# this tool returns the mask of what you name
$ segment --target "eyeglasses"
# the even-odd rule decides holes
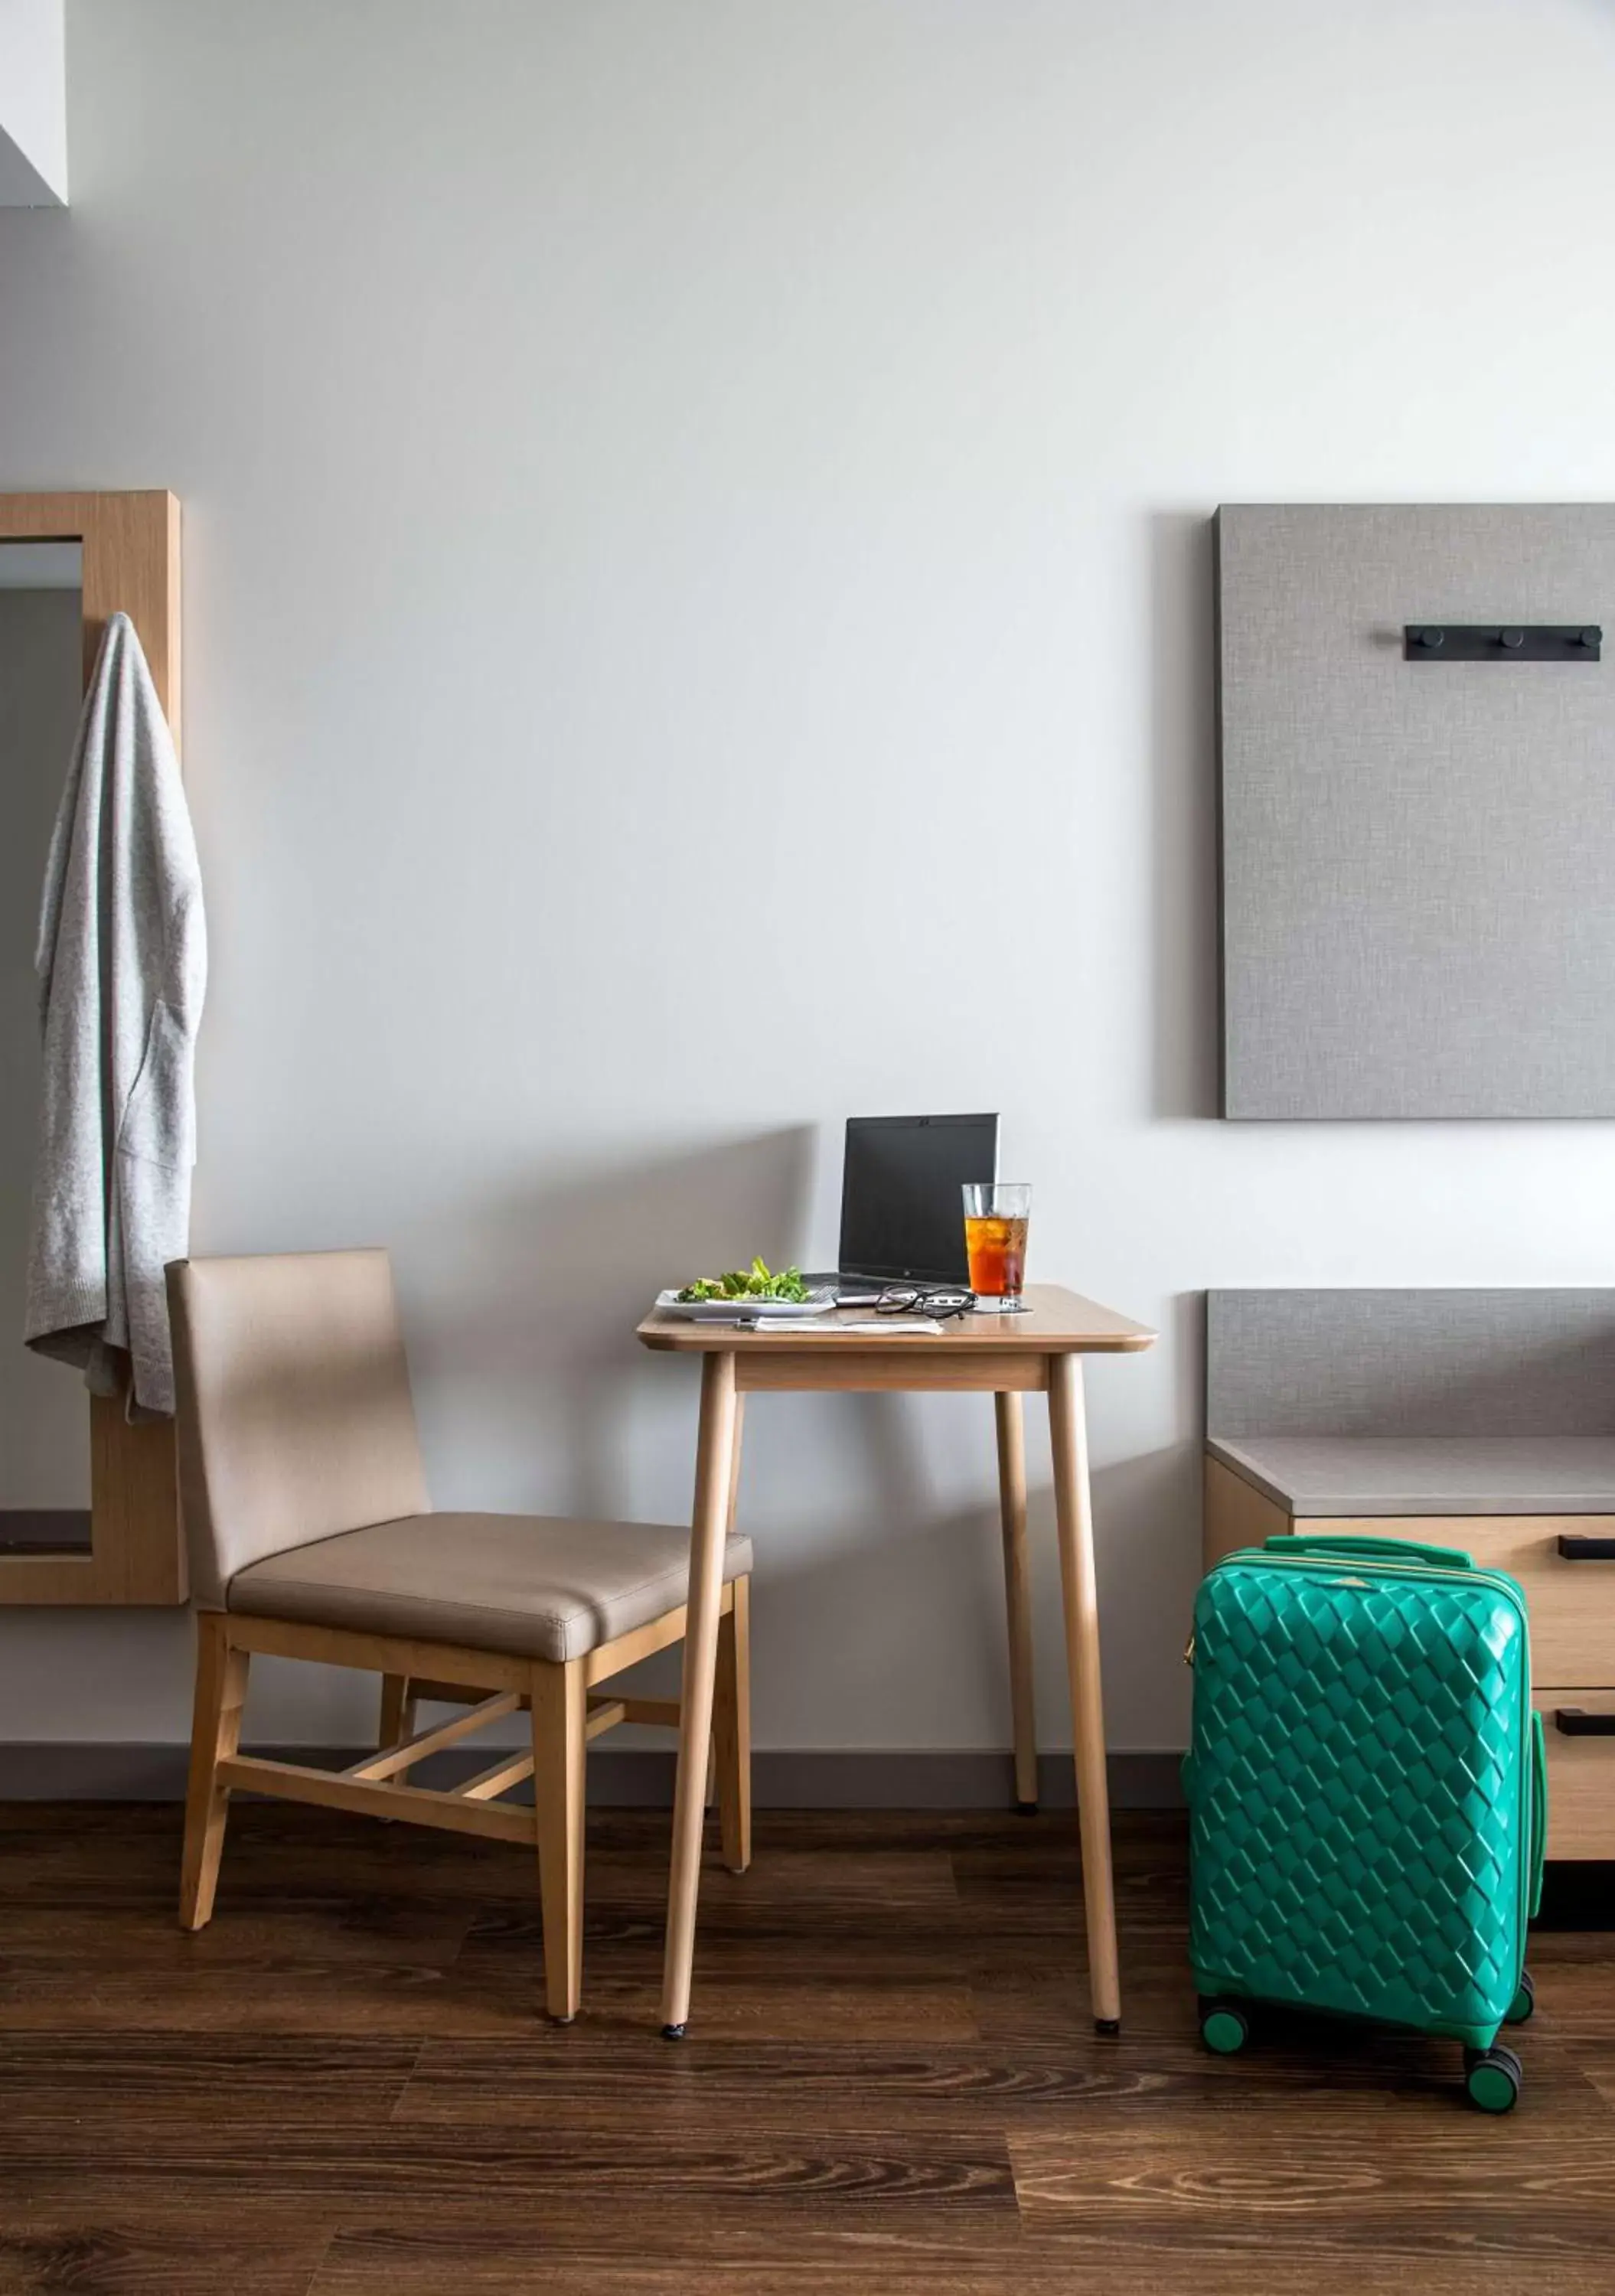
[[[893,1287],[883,1292],[874,1304],[876,1315],[893,1316],[914,1312],[939,1321],[969,1314],[977,1303],[972,1291],[948,1288]]]

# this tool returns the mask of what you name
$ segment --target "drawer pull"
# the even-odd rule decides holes
[[[1615,1713],[1592,1713],[1578,1708],[1559,1708],[1554,1712],[1555,1729],[1561,1734],[1569,1736],[1615,1736]]]
[[[1573,1534],[1559,1534],[1558,1551],[1561,1558],[1568,1562],[1605,1561],[1615,1562],[1615,1538]]]

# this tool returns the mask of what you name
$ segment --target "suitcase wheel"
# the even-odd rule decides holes
[[[1519,2058],[1509,2048],[1495,2046],[1484,2051],[1465,2049],[1465,2087],[1471,2102],[1479,2109],[1493,2115],[1512,2112],[1518,2100],[1524,2078]]]
[[[1222,1998],[1213,1998],[1201,2003],[1200,2029],[1203,2044],[1216,2054],[1234,2054],[1242,2049],[1250,2038],[1249,2021],[1243,2008],[1236,2002]]]
[[[1514,2025],[1525,2022],[1533,2015],[1535,2007],[1534,1985],[1529,1971],[1522,1971],[1519,1988],[1504,2017],[1504,2023]]]

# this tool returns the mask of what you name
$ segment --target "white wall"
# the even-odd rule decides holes
[[[65,102],[63,0],[0,0],[0,205],[51,206],[66,202],[68,186]]]
[[[680,1515],[688,1504],[693,1393],[679,1367],[637,1357],[626,1331],[652,1286],[718,1257],[832,1243],[837,1129],[846,1111],[1001,1105],[1010,1165],[1037,1183],[1033,1267],[1161,1324],[1157,1353],[1092,1371],[1111,1741],[1120,1748],[1182,1742],[1184,1620],[1196,1572],[1196,1293],[1208,1283],[1615,1282],[1611,1136],[1601,1126],[1228,1127],[1216,1123],[1208,512],[1220,498],[1586,498],[1614,495],[1615,10],[1597,0],[76,0],[70,12],[71,215],[0,217],[4,483],[173,486],[185,500],[187,761],[210,897],[215,967],[201,1080],[200,1250],[387,1239],[398,1254],[439,1500]],[[753,1411],[746,1511],[759,1537],[758,1728],[762,1745],[986,1745],[1006,1740],[988,1414],[970,1403],[776,1399]],[[0,1618],[0,1736],[182,1736],[186,1631],[176,1617]],[[357,1730],[369,1700],[270,1683],[254,1720],[289,1735]],[[1047,1509],[1038,1523],[1044,1742],[1063,1742]],[[730,889],[797,882],[808,922],[728,914]],[[855,852],[915,890],[873,901],[837,877]]]

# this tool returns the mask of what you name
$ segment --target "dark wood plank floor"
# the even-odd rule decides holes
[[[1185,1967],[1183,1830],[1166,1816],[1118,1821],[1126,2028],[1119,2041],[1095,2038],[1086,2015],[1078,1866],[1071,1818],[764,1815],[750,1875],[706,1874],[693,2031],[676,2046],[655,2030],[667,1819],[606,1812],[591,1823],[585,2016],[569,2030],[542,2021],[534,1870],[505,1846],[258,1804],[234,1811],[215,1923],[197,1939],[174,1927],[178,1812],[132,1806],[0,1808],[0,2289],[208,2296],[705,2296],[715,2290],[783,2296],[1053,2296],[1053,2292],[1237,2296],[1332,2290],[1571,2296],[1615,2290],[1615,1936],[1558,1930],[1536,1940],[1540,2015],[1520,2037],[1528,2092],[1513,2119],[1489,2122],[1463,2106],[1450,2046],[1283,2024],[1245,2059],[1215,2061],[1199,2048]]]

